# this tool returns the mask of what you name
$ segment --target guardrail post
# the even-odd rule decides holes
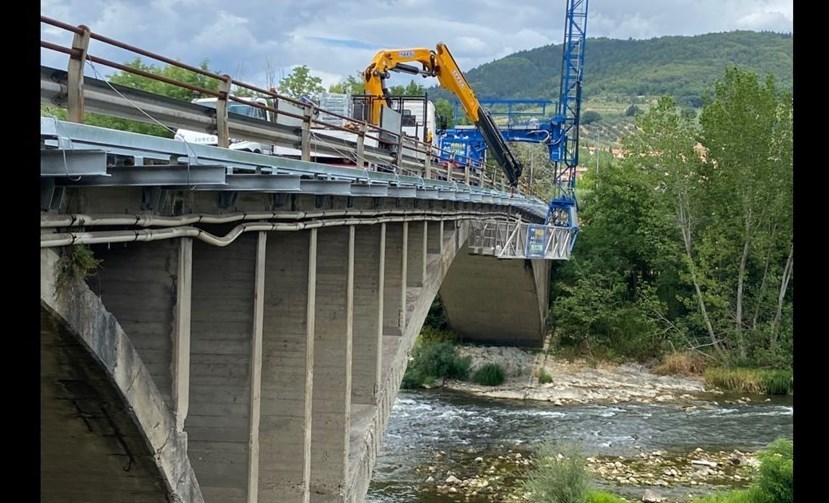
[[[78,28],[82,29],[82,33],[73,35],[72,50],[68,66],[68,80],[67,84],[68,90],[68,101],[67,105],[68,109],[67,120],[73,122],[80,123],[84,123],[84,66],[87,55],[88,48],[91,32],[89,28],[81,24]]]
[[[424,168],[424,174],[425,179],[430,179],[431,177],[432,151],[432,147],[431,145],[428,147],[429,151],[425,157]]]
[[[367,122],[360,122],[359,127],[356,150],[357,164],[359,168],[363,168],[365,163],[364,152],[365,137],[367,130]]]
[[[479,178],[479,186],[483,188],[484,187],[485,171],[485,165],[481,164],[478,169],[480,171],[478,172]]]
[[[399,134],[397,134],[397,153],[396,157],[395,162],[396,169],[398,174],[402,174],[402,169],[403,147],[403,136],[402,132]]]
[[[230,93],[231,79],[230,75],[223,75],[223,79],[219,83],[219,95],[217,100],[216,111],[218,146],[224,148],[229,148],[229,143],[228,104],[228,98]]]
[[[303,110],[303,122],[301,128],[301,160],[306,161],[310,161],[311,157],[310,153],[311,149],[311,123],[313,112],[313,105],[309,104],[305,104]]]
[[[470,163],[467,161],[464,166],[464,177],[465,183],[468,187],[470,184]]]

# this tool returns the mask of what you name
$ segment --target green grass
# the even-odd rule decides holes
[[[727,391],[749,393],[783,395],[793,393],[793,378],[791,370],[774,370],[739,368],[729,368],[718,367],[706,369],[704,374],[706,385]]]
[[[628,500],[622,498],[610,493],[603,491],[591,490],[587,492],[586,503],[629,503]]]
[[[585,503],[588,492],[588,477],[585,466],[587,460],[578,447],[569,445],[554,445],[550,443],[543,443],[536,452],[536,460],[534,468],[528,473],[527,477],[523,482],[523,489],[529,493],[529,501],[533,503]]]
[[[502,384],[505,380],[505,373],[502,367],[496,363],[487,363],[476,370],[473,374],[472,381],[479,385],[494,386]]]
[[[538,381],[541,385],[542,384],[552,383],[553,379],[551,374],[546,371],[546,369],[540,369],[538,373]]]

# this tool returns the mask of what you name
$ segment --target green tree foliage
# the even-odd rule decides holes
[[[710,285],[706,293],[713,311],[719,336],[736,349],[741,360],[758,351],[774,354],[789,340],[780,340],[782,312],[789,309],[793,257],[792,224],[793,215],[792,102],[790,94],[778,92],[773,77],[760,84],[756,75],[731,67],[716,85],[714,93],[700,115],[702,130],[701,141],[706,149],[707,162],[703,166],[708,209],[697,251],[698,261]]]
[[[587,125],[600,121],[601,121],[602,117],[598,112],[592,110],[588,110],[581,114],[580,120],[580,124]]]
[[[442,117],[445,118],[444,127],[447,128],[452,128],[455,124],[453,116],[454,114],[453,108],[449,101],[445,98],[441,98],[434,101],[436,114],[438,118]],[[437,119],[440,121],[442,119]]]
[[[409,84],[405,86],[399,85],[391,86],[389,89],[389,93],[392,95],[403,96],[423,96],[426,94],[426,90],[424,86],[416,82],[412,79]]]
[[[350,75],[343,81],[330,85],[328,91],[334,93],[357,95],[365,94],[365,83],[363,79],[362,72],[358,72],[354,75]]]
[[[555,275],[553,312],[554,325],[562,335],[562,342],[592,350],[600,349],[603,355],[648,358],[660,349],[660,341],[656,340],[660,318],[666,315],[669,309],[677,309],[671,297],[674,292],[663,281],[677,268],[674,249],[669,237],[670,227],[650,182],[633,163],[623,162],[603,167],[597,174],[594,166],[580,183],[588,192],[582,192],[581,230],[570,261],[563,263]]]
[[[429,385],[440,379],[457,379],[462,380],[467,378],[472,360],[468,357],[460,357],[457,353],[455,343],[450,341],[437,340],[424,340],[414,348],[412,358],[407,367],[401,384],[401,388],[415,388],[425,385]]]
[[[313,99],[326,90],[322,85],[322,78],[311,75],[308,66],[304,65],[294,67],[290,74],[281,79],[278,85],[279,93],[292,98],[299,99],[305,97]]]
[[[711,351],[725,363],[786,367],[791,364],[792,345],[793,248],[792,241],[792,102],[790,93],[777,90],[772,77],[761,84],[754,75],[735,68],[727,70],[707,100],[698,121],[684,114],[673,99],[665,96],[636,118],[636,132],[623,139],[624,158],[597,171],[591,166],[580,182],[581,230],[571,260],[558,266],[554,276],[552,319],[562,342],[603,351],[611,355],[649,357],[662,348],[682,346]]]
[[[190,101],[193,97],[193,93],[190,89],[126,71],[119,71],[111,76],[108,81],[114,84],[124,86],[178,99]],[[125,66],[196,87],[214,91],[218,89],[219,81],[214,78],[173,65],[160,66],[144,63],[139,57],[125,64]],[[111,117],[89,113],[84,120],[87,124],[114,129],[170,138],[174,137],[174,133],[165,127],[155,124]],[[197,67],[207,72],[217,73],[209,68],[208,61],[204,61]]]

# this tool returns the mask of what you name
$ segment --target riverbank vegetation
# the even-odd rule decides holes
[[[519,485],[522,492],[522,500],[534,503],[619,503],[628,501],[617,495],[591,488],[593,477],[602,477],[601,462],[594,458],[587,458],[576,445],[569,444],[557,445],[548,441],[539,446],[532,457],[533,461]],[[793,499],[793,444],[791,440],[780,438],[757,453],[759,468],[749,468],[735,455],[726,464],[733,470],[739,465],[743,476],[750,470],[750,481],[745,488],[694,497],[694,503],[791,503]],[[705,473],[717,473],[723,463],[696,459]],[[609,465],[633,467],[637,464],[630,461],[619,462],[619,457],[613,457]],[[673,474],[680,473],[675,469],[665,469],[663,464],[652,465],[650,470],[665,470]],[[641,480],[653,478],[645,472],[638,471],[636,476]],[[652,501],[662,499],[653,490]],[[662,460],[664,456],[660,454],[653,459]],[[694,451],[699,458],[702,453]]]
[[[581,230],[570,261],[554,263],[551,322],[555,335],[554,350],[560,354],[575,353],[604,359],[661,362],[662,369],[706,374],[712,384],[731,389],[751,388],[767,392],[792,391],[791,370],[793,351],[793,189],[792,95],[778,89],[773,78],[763,80],[744,70],[731,67],[710,91],[697,120],[683,115],[674,100],[666,97],[636,118],[636,131],[623,139],[623,157],[601,167],[590,167],[579,181]],[[766,371],[788,369],[788,374]]]
[[[416,342],[401,384],[401,388],[408,389],[433,386],[441,380],[451,379],[463,381],[470,380],[477,384],[488,386],[496,386],[502,384],[506,379],[506,373],[503,367],[496,362],[488,362],[473,370],[471,357],[459,355],[457,337],[453,332],[439,328],[442,324],[433,320],[437,320],[441,317],[435,313],[435,318],[430,318],[424,326]],[[440,311],[438,302],[433,310],[436,313]]]
[[[759,474],[747,489],[737,490],[709,495],[695,500],[695,503],[791,503],[793,499],[793,443],[786,439],[779,439],[757,454],[761,464],[760,465]]]

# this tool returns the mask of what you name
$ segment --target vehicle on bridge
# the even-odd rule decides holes
[[[228,101],[228,114],[235,114],[267,121],[272,121],[273,117],[271,113],[264,109],[246,103],[258,103],[265,106],[269,105],[268,99],[256,97],[247,98],[243,97],[235,97],[244,102]],[[219,142],[218,136],[209,132],[201,132],[182,129],[177,129],[174,139],[181,141],[203,145],[218,146]],[[231,138],[229,148],[235,150],[266,154],[270,155],[274,153],[274,146],[261,143]],[[216,110],[218,98],[214,97],[192,99],[191,103],[198,104]]]
[[[386,86],[386,81],[392,71],[437,78],[441,86],[451,91],[461,102],[469,119],[479,130],[492,154],[505,173],[511,187],[516,187],[523,168],[505,140],[488,110],[482,107],[457,64],[445,44],[439,42],[435,50],[421,48],[383,50],[377,53],[371,63],[363,73],[366,93],[372,99],[368,111],[368,121],[373,124],[382,126],[385,120],[385,116],[392,107],[392,98]],[[413,66],[407,62],[418,62],[422,67]],[[428,142],[432,142],[432,137],[428,137]]]

